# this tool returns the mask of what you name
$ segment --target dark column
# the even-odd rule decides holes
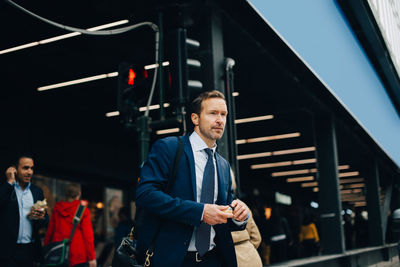
[[[342,253],[345,251],[344,238],[342,224],[341,209],[342,211],[337,169],[338,163],[337,146],[336,139],[335,124],[330,114],[323,114],[326,116],[321,116],[316,119],[315,125],[317,152],[318,171],[319,193],[319,201],[322,250],[323,254],[331,254]]]
[[[366,166],[365,181],[366,179],[366,192],[367,190],[366,199],[367,203],[369,236],[369,245],[374,246],[384,245],[384,237],[381,212],[380,198],[379,175],[379,170],[376,162],[373,158],[369,164],[365,164]]]
[[[204,21],[202,25],[203,30],[201,40],[201,44],[205,46],[201,50],[203,51],[202,58],[202,62],[206,65],[202,69],[202,75],[204,83],[203,88],[204,91],[217,90],[221,92],[225,92],[224,77],[224,60],[223,37],[222,22],[217,10],[217,8],[212,6],[212,3],[208,3],[206,7],[209,11],[205,12]],[[229,149],[230,146],[226,132],[218,143],[218,151],[224,158],[228,159]]]
[[[392,183],[388,185],[385,190],[385,196],[383,204],[381,218],[382,216],[382,223],[383,231],[382,229],[384,239],[384,243],[386,243],[386,233],[387,229],[388,215],[392,198],[393,187]]]

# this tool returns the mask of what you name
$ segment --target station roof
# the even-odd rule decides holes
[[[4,126],[0,143],[2,164],[6,163],[15,151],[30,150],[35,151],[38,173],[51,177],[102,182],[123,187],[136,181],[138,160],[136,135],[134,131],[126,131],[117,117],[106,117],[105,113],[116,110],[117,88],[117,78],[113,77],[45,91],[37,91],[39,87],[117,71],[119,63],[127,60],[152,63],[153,53],[153,33],[146,28],[115,36],[89,36],[81,35],[8,53],[0,54],[0,71],[2,79],[2,89],[0,93],[0,123]],[[235,60],[235,82],[237,119],[273,115],[264,120],[237,124],[239,157],[242,186],[249,192],[255,187],[267,187],[288,193],[301,192],[313,198],[313,187],[302,187],[300,183],[289,183],[286,179],[310,176],[316,179],[315,118],[321,114],[332,115],[337,123],[337,138],[340,166],[348,166],[347,171],[359,171],[362,179],[363,167],[370,158],[377,158],[388,180],[398,171],[398,167],[328,90],[318,78],[246,1],[220,1],[219,7],[224,29],[224,53]],[[151,1],[144,7],[135,1],[49,1],[20,3],[26,8],[44,17],[63,24],[85,29],[127,19],[130,25],[143,20],[142,10],[154,3],[166,3],[170,1]],[[0,44],[0,51],[69,33],[38,20],[1,1],[0,6],[0,24],[5,25]],[[308,174],[282,175],[276,173],[306,169]],[[265,152],[264,156],[245,159],[246,155]],[[193,24],[192,31],[201,30],[201,25]],[[162,137],[153,133],[152,140]],[[195,15],[201,16],[202,11],[196,10]],[[272,164],[263,167],[258,164]],[[267,140],[254,139],[262,137]]]

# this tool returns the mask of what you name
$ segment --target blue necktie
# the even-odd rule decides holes
[[[214,200],[214,194],[215,172],[213,158],[213,152],[210,148],[206,148],[205,151],[208,155],[208,159],[204,171],[202,185],[200,201],[202,203],[206,203],[213,204]],[[195,245],[197,250],[202,257],[208,250],[210,246],[211,226],[203,222],[201,222],[200,226],[196,228]]]

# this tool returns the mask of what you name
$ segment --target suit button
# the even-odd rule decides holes
[[[185,246],[189,243],[185,241],[184,244]]]

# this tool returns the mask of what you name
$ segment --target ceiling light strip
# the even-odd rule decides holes
[[[364,182],[364,179],[362,178],[355,178],[353,179],[340,179],[339,183],[341,184],[352,183],[357,183]]]
[[[303,148],[291,149],[275,151],[271,153],[275,156],[276,155],[282,155],[298,153],[314,151],[317,149],[314,147],[305,147]]]
[[[355,172],[349,172],[339,173],[339,177],[346,177],[355,176],[359,175],[359,172],[357,171],[353,171]]]
[[[39,42],[33,42],[31,43],[30,43],[22,45],[16,47],[10,48],[3,50],[0,51],[0,55],[3,54],[9,53],[15,51],[20,50],[31,47],[39,45]]]
[[[287,183],[298,182],[312,181],[314,180],[314,176],[305,176],[303,177],[289,178],[288,177],[286,181]]]
[[[79,79],[66,82],[59,83],[51,85],[44,86],[37,88],[37,91],[42,91],[49,90],[62,87],[78,84],[107,78],[118,76],[118,72],[111,72],[113,73],[103,74],[97,75],[89,77]]]
[[[342,166],[338,166],[338,170],[345,170],[350,168],[350,166],[348,165],[340,165]]]
[[[306,187],[313,187],[318,186],[318,182],[310,182],[308,183],[303,183],[302,182],[301,187],[305,188]]]
[[[180,128],[172,128],[168,129],[165,129],[156,131],[157,136],[158,135],[162,135],[166,134],[175,133],[180,131]]]
[[[235,124],[247,123],[252,122],[260,121],[273,119],[275,117],[272,115],[264,115],[266,116],[261,116],[253,117],[238,119],[235,120]]]
[[[147,70],[153,69],[157,67],[158,67],[158,63],[156,64],[152,64],[144,66],[144,69]],[[169,66],[170,64],[170,62],[168,61],[166,61],[162,63],[162,66]]]
[[[316,159],[305,159],[301,160],[289,161],[270,163],[260,164],[257,164],[251,165],[251,169],[257,169],[268,168],[286,166],[297,165],[315,163],[316,161]]]
[[[236,140],[236,144],[254,143],[259,142],[269,141],[283,139],[293,138],[298,137],[301,135],[300,132],[294,132],[296,133],[291,133],[278,135],[261,137],[253,138],[246,139]]]
[[[290,171],[274,172],[270,175],[273,177],[277,177],[293,175],[304,174],[312,173],[316,173],[316,168],[314,168],[310,169],[294,170]]]
[[[71,33],[70,33],[45,39],[43,40],[30,43],[3,50],[0,51],[0,55],[31,47],[57,41],[69,38],[80,35],[82,34],[79,32],[73,32]],[[89,31],[95,31],[104,29],[120,25],[125,24],[129,22],[129,20],[121,20],[119,21],[118,21],[102,25],[87,29]]]
[[[273,154],[270,152],[264,152],[260,153],[256,153],[250,154],[238,155],[237,158],[238,160],[249,159],[255,158],[266,157],[270,156]]]
[[[106,117],[110,117],[119,116],[120,114],[120,112],[118,111],[111,111],[113,112],[109,112],[105,114]],[[160,108],[160,105],[158,104],[153,105],[149,106],[149,110],[155,110]],[[146,107],[144,106],[142,107],[140,107],[139,110],[140,112],[144,112],[146,109]],[[164,107],[169,107],[170,105],[170,103],[164,103]]]
[[[249,154],[238,155],[237,158],[239,160],[256,158],[272,156],[273,155],[280,155],[291,154],[307,152],[311,151],[315,151],[315,147],[303,147],[305,148],[301,148],[284,150],[270,152],[266,152]]]

